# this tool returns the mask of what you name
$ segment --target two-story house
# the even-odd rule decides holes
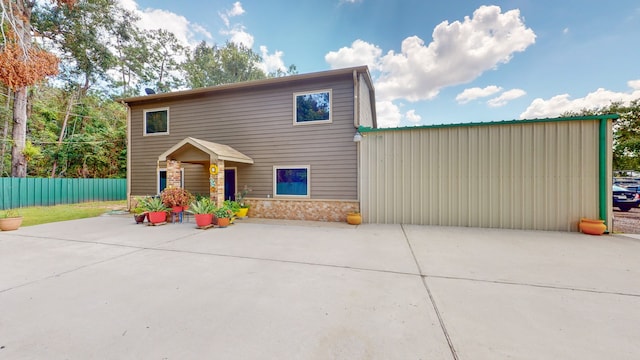
[[[128,107],[128,197],[159,194],[166,186],[179,186],[197,194],[208,194],[219,203],[226,199],[233,199],[235,193],[246,186],[252,190],[248,198],[251,208],[251,216],[271,218],[342,221],[348,212],[359,210],[359,178],[357,130],[359,126],[376,128],[375,101],[372,81],[367,67],[350,68],[238,83],[122,99]]]

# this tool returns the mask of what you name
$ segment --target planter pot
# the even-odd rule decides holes
[[[217,219],[218,223],[217,225],[220,227],[227,227],[230,223],[230,219],[228,218],[219,218]]]
[[[247,216],[249,208],[240,208],[240,209],[236,214],[237,217],[242,218]]]
[[[134,218],[136,223],[138,224],[143,223],[148,214],[145,213],[141,213],[143,214],[134,214]]]
[[[161,212],[149,212],[148,217],[150,223],[154,224],[161,223],[166,221],[167,213],[163,211]]]
[[[586,234],[595,235],[602,235],[606,230],[606,225],[604,224],[604,220],[583,218],[580,220],[579,227],[580,231]]]
[[[181,206],[173,206],[172,208],[172,212],[174,213],[178,213],[182,212],[184,208]]]
[[[348,214],[347,215],[347,223],[353,225],[357,225],[361,224],[362,220],[361,214],[359,213],[350,213]]]
[[[23,218],[23,217],[19,216],[21,217],[14,217],[4,218],[0,219],[0,230],[4,231],[8,231],[17,230],[21,225]]]
[[[212,214],[195,214],[194,216],[196,224],[199,227],[204,227],[212,224],[212,220],[213,216]]]

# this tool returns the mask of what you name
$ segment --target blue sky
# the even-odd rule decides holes
[[[227,40],[243,43],[263,55],[264,69],[269,71],[295,63],[300,74],[350,66],[369,65],[376,90],[379,125],[386,127],[553,117],[566,111],[605,106],[614,101],[626,102],[640,97],[640,2],[633,0],[596,1],[592,0],[519,0],[486,2],[471,0],[429,1],[419,0],[338,0],[306,1],[260,0],[232,1],[118,0],[141,16],[140,26],[147,29],[162,27],[173,31],[184,42],[192,46],[203,40],[211,44],[222,44]]]

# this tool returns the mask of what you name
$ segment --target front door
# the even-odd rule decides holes
[[[236,168],[228,168],[224,170],[224,177],[225,197],[224,195],[225,200],[235,200],[236,186]]]

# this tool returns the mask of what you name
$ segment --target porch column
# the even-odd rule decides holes
[[[166,164],[167,180],[167,187],[172,188],[181,188],[182,179],[181,178],[181,162],[176,160],[167,160]]]
[[[210,182],[212,179],[214,186],[210,186],[210,198],[215,202],[217,206],[221,206],[224,201],[224,196],[225,192],[224,185],[225,180],[224,177],[224,160],[210,159],[210,164],[217,166],[217,174],[210,174]]]

